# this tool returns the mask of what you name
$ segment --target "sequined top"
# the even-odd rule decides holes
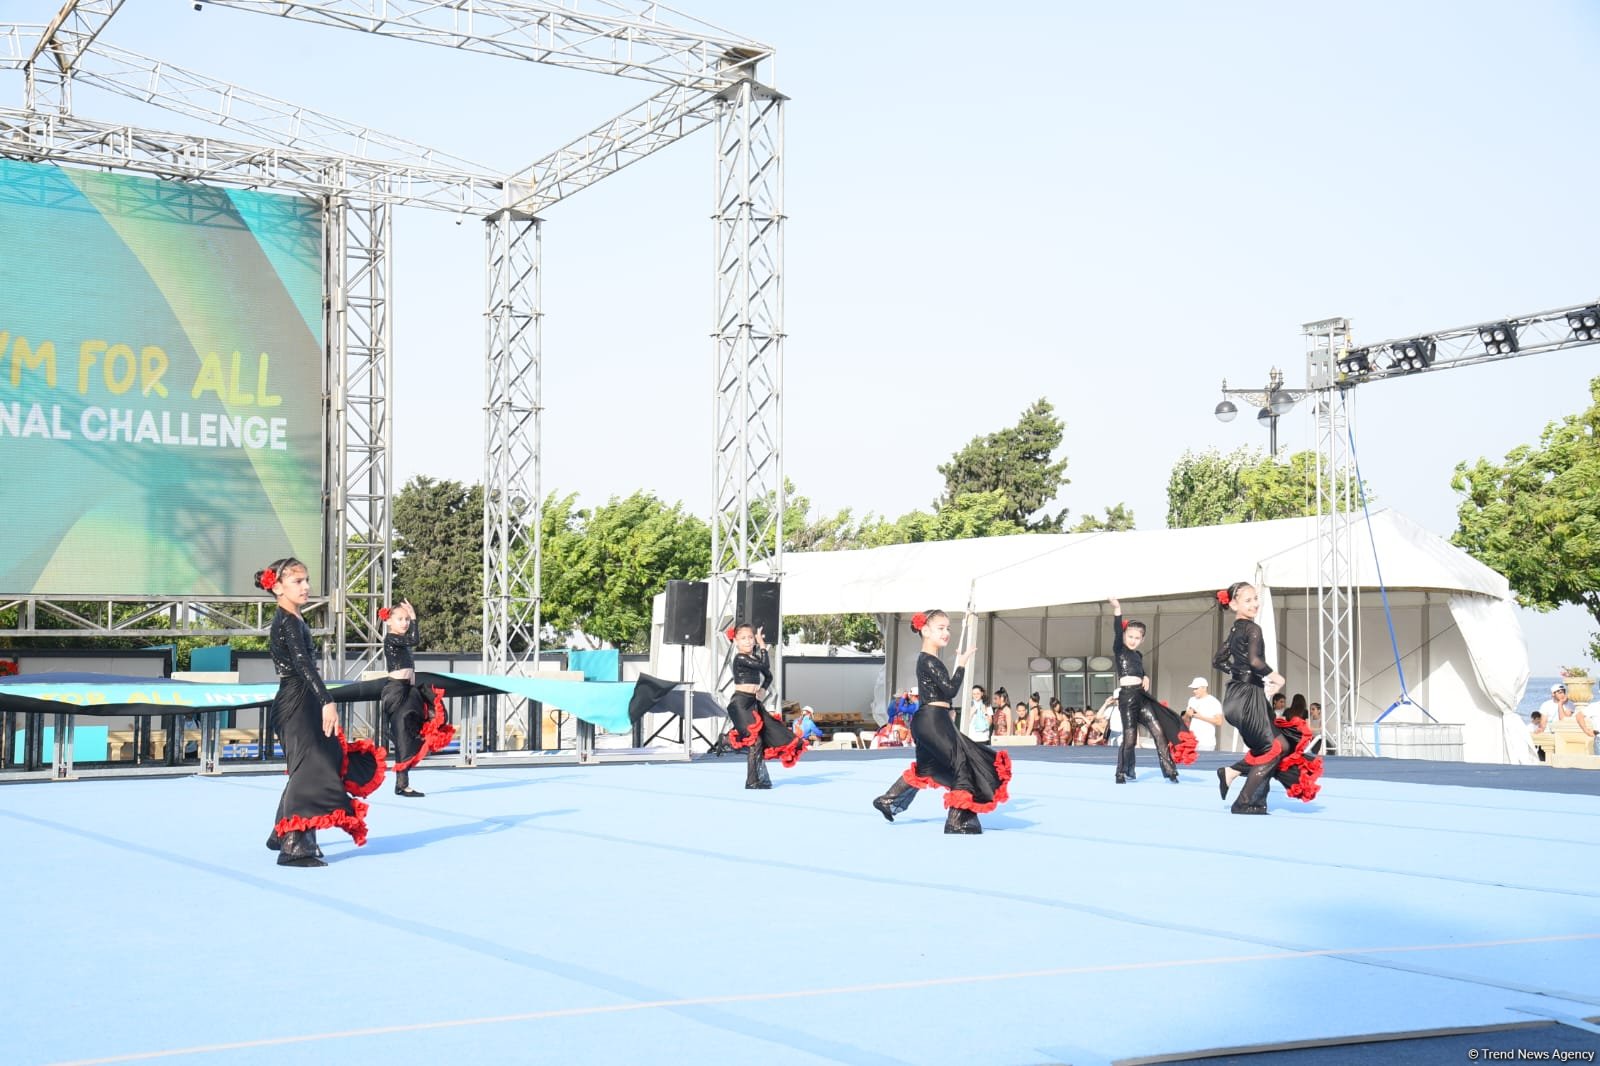
[[[951,704],[963,691],[964,667],[958,668],[953,676],[949,674],[945,665],[939,657],[922,651],[918,657],[916,671],[920,704],[925,705],[931,702]]]
[[[753,684],[765,689],[770,689],[773,677],[768,653],[765,647],[755,646],[749,654],[736,653],[733,660],[732,669],[733,683],[738,684]]]
[[[1141,652],[1126,648],[1123,641],[1124,627],[1123,618],[1119,612],[1112,615],[1113,631],[1113,657],[1119,677],[1145,677],[1145,670]]]
[[[295,677],[307,686],[321,704],[332,702],[315,663],[315,652],[310,629],[302,618],[279,607],[274,615],[269,634],[269,649],[278,677]]]
[[[419,633],[417,621],[413,616],[409,621],[407,632],[400,634],[389,632],[384,636],[383,649],[387,670],[391,672],[415,668],[413,650],[419,641]]]
[[[1233,623],[1225,641],[1214,657],[1213,665],[1216,669],[1228,672],[1232,681],[1245,681],[1258,686],[1263,686],[1263,679],[1273,671],[1265,660],[1262,629],[1253,621],[1238,617]]]

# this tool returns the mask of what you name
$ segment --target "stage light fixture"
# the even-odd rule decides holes
[[[1575,340],[1590,341],[1600,340],[1600,306],[1592,306],[1568,314],[1567,319]]]
[[[1237,416],[1238,410],[1236,406],[1232,401],[1225,399],[1216,406],[1214,413],[1218,420],[1225,423],[1230,422]]]
[[[1436,343],[1433,337],[1419,337],[1403,341],[1394,342],[1391,346],[1391,368],[1409,372],[1417,371],[1431,367],[1436,353]]]
[[[1343,351],[1335,360],[1336,366],[1340,373],[1348,375],[1362,375],[1368,373],[1372,369],[1371,348],[1361,348]]]
[[[1479,327],[1478,333],[1487,353],[1493,355],[1502,355],[1514,353],[1519,350],[1519,343],[1515,324],[1509,321]]]

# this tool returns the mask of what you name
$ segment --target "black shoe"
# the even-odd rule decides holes
[[[423,798],[425,794],[408,786],[403,789],[397,787],[395,791],[396,795],[411,798]]]
[[[1225,801],[1227,800],[1230,784],[1227,778],[1227,767],[1219,767],[1216,771],[1221,798]]]
[[[1180,779],[1179,775],[1177,771],[1173,771],[1173,772],[1165,774],[1166,779],[1173,783],[1179,783]]]
[[[950,808],[944,830],[945,834],[968,835],[982,834],[982,828],[975,813],[971,811],[958,808]]]
[[[293,831],[283,835],[277,864],[283,866],[306,867],[322,867],[328,865],[317,853],[314,838],[308,839],[307,833]]]
[[[1250,805],[1236,805],[1231,809],[1231,813],[1243,815],[1266,815],[1270,812],[1265,804],[1252,804]]]
[[[1120,785],[1126,783],[1128,776],[1121,772],[1115,774],[1115,783]]]
[[[772,786],[770,779],[758,779],[754,781],[747,781],[745,788],[748,790],[763,790],[770,789]]]

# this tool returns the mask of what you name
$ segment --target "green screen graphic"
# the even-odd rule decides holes
[[[314,588],[321,588],[323,412],[323,238],[320,206],[309,200],[0,159],[0,474],[6,481],[7,520],[0,558],[0,595],[251,595],[254,570],[290,553],[309,563]]]

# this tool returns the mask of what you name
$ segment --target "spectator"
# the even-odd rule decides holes
[[[1539,709],[1548,728],[1552,728],[1561,719],[1571,717],[1575,714],[1575,707],[1568,697],[1565,685],[1559,682],[1552,685],[1550,698],[1543,702]]]
[[[808,705],[802,707],[799,718],[795,721],[794,730],[795,735],[808,742],[815,740],[820,741],[823,737],[823,732],[814,720],[814,709]]]
[[[1010,735],[1012,722],[1008,704],[1008,695],[1004,686],[995,690],[993,705],[991,709],[991,736],[1005,736]]]
[[[986,743],[990,740],[991,730],[991,720],[986,691],[983,686],[973,685],[971,692],[971,704],[969,715],[968,736],[981,743]]]
[[[1012,726],[1012,735],[1021,737],[1032,734],[1034,724],[1030,706],[1026,704],[1019,704],[1017,710],[1017,715]]]
[[[1061,743],[1060,734],[1060,727],[1055,707],[1049,708],[1039,708],[1034,715],[1034,733],[1037,743],[1041,746],[1056,746]]]
[[[1274,719],[1285,716],[1287,709],[1287,697],[1281,691],[1273,695],[1271,702],[1271,712]]]
[[[1323,718],[1322,705],[1316,701],[1309,705],[1307,717],[1308,728],[1317,737],[1307,749],[1312,755],[1328,754],[1336,754],[1335,748],[1323,735]]]
[[[1184,717],[1185,724],[1196,736],[1198,751],[1217,751],[1219,734],[1218,729],[1223,723],[1221,703],[1216,697],[1210,695],[1208,682],[1205,678],[1196,676],[1190,683],[1191,695],[1185,708]]]
[[[1534,710],[1531,715],[1530,733],[1536,735],[1549,735],[1543,715],[1540,710]],[[1535,750],[1540,761],[1546,761],[1546,753],[1544,749],[1536,745]]]
[[[1290,702],[1286,717],[1291,718],[1298,717],[1304,719],[1308,719],[1309,711],[1305,696],[1297,693]]]

